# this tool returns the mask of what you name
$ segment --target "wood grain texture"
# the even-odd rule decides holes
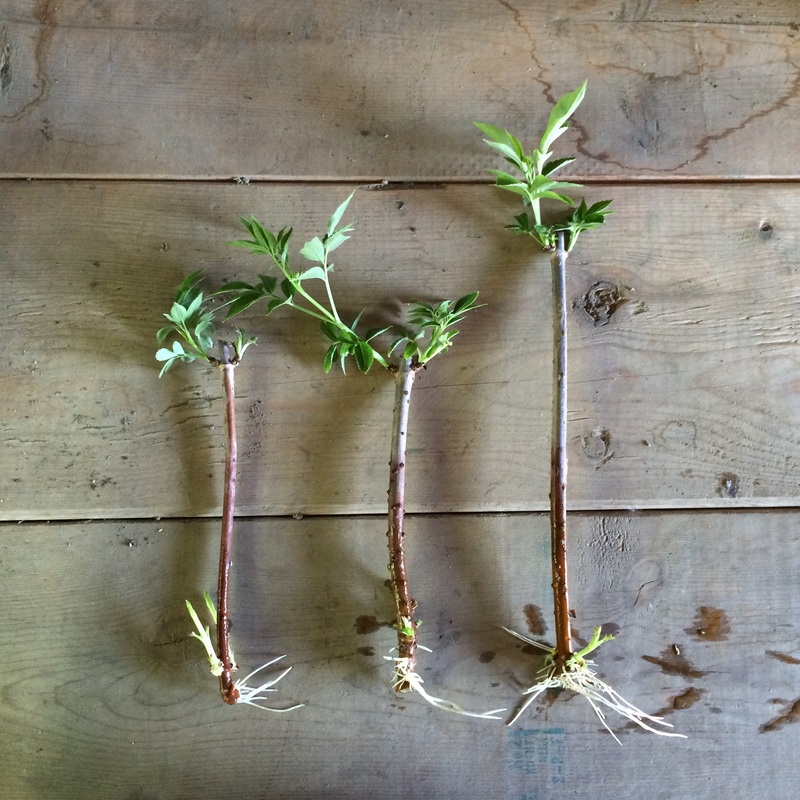
[[[798,784],[800,491],[800,182],[799,7],[791,0],[491,0],[288,2],[5,0],[0,11],[0,515],[0,786],[9,800],[372,798],[697,800],[794,796]],[[550,643],[553,635],[547,515],[551,356],[549,259],[502,229],[518,208],[486,183],[497,162],[471,121],[495,122],[533,144],[555,99],[586,78],[590,89],[558,151],[579,155],[571,176],[590,181],[586,199],[614,198],[616,212],[605,229],[584,238],[568,261],[570,596],[577,638],[599,625],[618,636],[596,654],[600,675],[645,711],[664,715],[688,740],[662,740],[609,719],[625,746],[621,750],[579,697],[545,697],[514,726],[453,717],[389,689],[392,607],[386,583],[385,497],[393,385],[384,374],[321,374],[324,345],[313,321],[283,312],[241,320],[260,340],[237,373],[240,453],[239,520],[234,548],[232,642],[243,673],[282,653],[293,668],[273,698],[276,705],[306,704],[288,716],[223,705],[183,604],[216,583],[223,454],[222,384],[217,372],[188,364],[158,380],[154,336],[179,280],[201,267],[214,283],[268,271],[268,262],[229,247],[240,213],[295,227],[297,244],[319,232],[332,211],[354,187],[355,237],[338,252],[334,284],[346,315],[367,309],[365,323],[402,319],[404,304],[480,290],[485,307],[464,321],[454,349],[417,377],[410,429],[407,541],[412,588],[421,620],[421,672],[427,690],[478,711],[516,704],[542,665],[541,654],[501,631],[501,624]]]
[[[0,254],[6,272],[0,332],[4,392],[0,398],[0,514],[10,520],[214,515],[220,509],[223,450],[221,379],[214,371],[187,364],[158,380],[154,335],[179,281],[191,270],[204,267],[215,282],[269,270],[267,261],[224,245],[238,235],[236,215],[255,212],[271,225],[295,224],[298,245],[320,229],[350,187],[146,185],[26,182],[9,184],[0,211],[4,233]],[[571,508],[794,506],[800,484],[800,398],[797,379],[800,193],[791,187],[685,187],[613,188],[617,212],[606,229],[582,240],[568,262],[570,310],[569,450]],[[458,296],[477,288],[487,305],[465,321],[453,348],[419,376],[411,414],[408,499],[410,511],[521,511],[547,509],[551,342],[548,258],[502,229],[511,208],[491,187],[449,187],[358,192],[349,212],[358,230],[340,252],[334,282],[344,313],[354,316],[367,306],[366,324],[399,317],[402,301]],[[324,343],[313,321],[281,309],[267,320],[255,312],[243,323],[261,339],[238,372],[240,439],[239,511],[243,514],[384,513],[393,385],[385,374],[321,373]]]
[[[623,2],[619,0],[525,2],[469,0],[405,3],[402,8],[375,0],[326,3],[197,2],[167,5],[147,0],[126,3],[12,0],[0,14],[0,176],[139,176],[421,179],[484,177],[494,161],[471,122],[488,121],[531,135],[541,129],[554,99],[589,77],[591,89],[563,146],[580,152],[579,173],[597,177],[796,177],[800,130],[795,123],[800,107],[796,6],[791,1],[752,3]]]
[[[256,520],[240,524],[233,565],[233,642],[243,670],[284,652],[293,668],[274,697],[275,704],[303,701],[307,706],[286,716],[223,706],[182,604],[214,583],[218,532],[214,521],[35,524],[0,527],[0,566],[6,623],[0,633],[0,751],[5,797],[11,800],[58,797],[186,798],[359,797],[569,798],[588,774],[602,780],[602,796],[644,796],[667,800],[703,800],[721,796],[789,796],[799,776],[796,749],[800,599],[794,572],[800,553],[797,512],[581,515],[571,517],[572,598],[581,634],[600,624],[619,635],[599,651],[596,664],[607,681],[650,712],[662,712],[688,740],[661,740],[610,720],[623,739],[621,750],[578,697],[542,702],[512,727],[438,713],[416,698],[397,698],[387,686],[391,668],[382,658],[393,644],[383,522],[377,519]],[[536,635],[547,642],[551,632],[546,515],[417,517],[408,522],[410,569],[423,621],[422,642],[434,650],[420,658],[427,688],[474,708],[513,706],[541,663],[496,626],[502,623],[525,633],[539,608],[542,616]]]

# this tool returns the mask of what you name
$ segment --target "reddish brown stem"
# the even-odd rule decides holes
[[[232,674],[236,667],[231,656],[229,640],[229,578],[233,538],[237,461],[237,442],[235,412],[235,393],[234,372],[236,361],[233,349],[228,343],[221,343],[222,358],[220,364],[224,383],[227,437],[226,444],[225,478],[219,563],[217,625],[219,658],[222,663],[222,671],[219,677],[221,694],[224,701],[230,704],[236,703],[240,694],[234,683]]]
[[[565,672],[567,660],[572,656],[572,638],[568,592],[566,495],[567,477],[566,425],[567,399],[567,314],[565,269],[567,254],[565,249],[563,232],[558,232],[558,247],[552,259],[553,277],[554,371],[554,387],[551,446],[551,473],[550,496],[551,547],[555,627],[555,644],[554,663],[557,675]]]
[[[411,360],[407,359],[400,364],[395,374],[396,386],[390,465],[390,475],[388,497],[388,526],[389,568],[391,576],[391,585],[396,607],[396,623],[398,638],[398,658],[407,659],[407,672],[415,672],[417,644],[417,624],[414,618],[414,602],[410,594],[404,549],[405,485],[407,431],[411,394],[415,373]],[[412,688],[407,681],[402,681],[395,686],[398,692],[408,691]]]

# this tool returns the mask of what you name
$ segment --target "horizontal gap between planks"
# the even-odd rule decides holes
[[[611,508],[583,509],[568,512],[569,518],[583,518],[599,516],[619,516],[646,517],[684,515],[700,515],[735,514],[739,516],[769,512],[777,514],[792,514],[800,510],[800,506],[795,505],[777,506],[764,506],[742,505],[728,508],[723,506],[683,507]],[[3,528],[14,528],[50,525],[61,527],[115,523],[124,524],[151,523],[170,523],[200,521],[219,521],[221,516],[112,517],[82,518],[78,519],[30,518],[23,520],[0,520],[0,536]],[[386,512],[363,513],[282,515],[236,515],[237,522],[250,522],[257,521],[282,522],[312,520],[384,520]],[[504,518],[549,515],[547,510],[523,511],[449,512],[420,512],[406,513],[406,519],[477,517],[475,518]]]
[[[206,176],[70,174],[53,175],[0,175],[0,182],[109,182],[243,185],[265,184],[270,185],[350,185],[368,190],[382,190],[410,188],[436,188],[447,185],[473,186],[494,185],[491,177],[482,178],[450,176],[415,178],[383,178],[374,176],[322,177],[298,176]],[[583,176],[578,174],[567,176],[569,180],[587,186],[617,186],[621,187],[687,185],[776,184],[800,185],[800,175],[788,176],[643,176],[622,178],[598,176]]]

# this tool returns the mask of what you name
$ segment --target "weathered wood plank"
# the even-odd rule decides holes
[[[180,279],[192,269],[205,268],[215,280],[251,277],[269,264],[223,243],[238,236],[236,215],[252,212],[277,225],[296,224],[298,242],[320,230],[348,187],[244,187],[21,182],[9,185],[2,205],[4,285],[0,334],[4,391],[0,397],[0,512],[6,519],[173,516],[219,514],[223,439],[220,377],[193,364],[157,379],[154,333]],[[613,188],[617,211],[606,230],[584,238],[569,263],[569,294],[576,302],[601,280],[626,299],[601,327],[579,305],[571,310],[570,499],[573,508],[795,505],[800,483],[800,396],[797,391],[800,194],[790,187]],[[416,511],[540,510],[547,507],[551,345],[548,260],[502,229],[510,208],[489,186],[359,192],[350,209],[358,231],[340,252],[334,280],[345,313],[354,315],[365,307],[396,315],[399,299],[454,297],[478,287],[487,306],[465,321],[454,348],[419,377],[411,420],[409,504]],[[314,322],[282,309],[266,320],[254,312],[247,325],[262,338],[238,373],[241,465],[239,510],[244,514],[383,513],[393,387],[385,374],[321,373],[323,342]]]
[[[275,702],[304,701],[307,707],[285,716],[222,705],[182,603],[214,583],[217,533],[213,521],[14,525],[0,527],[0,562],[5,622],[0,633],[0,751],[5,797],[16,800],[58,796],[154,798],[219,797],[567,798],[591,776],[602,781],[604,797],[700,800],[717,797],[790,796],[799,776],[796,755],[800,600],[796,579],[800,547],[800,518],[796,512],[575,516],[572,521],[572,603],[583,635],[594,625],[618,626],[618,638],[598,651],[596,662],[605,679],[649,712],[662,711],[689,740],[662,740],[609,721],[622,735],[623,750],[603,731],[586,703],[563,696],[528,713],[514,726],[458,718],[433,710],[417,698],[398,699],[387,686],[390,668],[382,657],[392,645],[390,597],[385,588],[384,523],[363,518],[243,521],[235,547],[233,640],[243,669],[283,652],[294,669],[281,684]],[[535,630],[546,641],[551,631],[547,516],[474,516],[414,517],[408,526],[411,573],[423,620],[422,637],[434,651],[421,657],[427,687],[473,707],[513,706],[541,663],[496,625]]]
[[[541,129],[553,99],[589,77],[592,90],[564,144],[581,152],[580,174],[605,177],[692,176],[797,176],[796,153],[800,146],[796,5],[789,0],[758,4],[661,2],[485,2],[481,0],[405,3],[402,9],[378,0],[325,3],[196,2],[168,7],[159,2],[99,3],[13,0],[0,17],[0,176],[86,175],[264,177],[476,178],[495,163],[470,122],[478,118],[532,134]]]

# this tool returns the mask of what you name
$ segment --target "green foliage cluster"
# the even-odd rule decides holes
[[[375,347],[374,340],[393,326],[370,328],[362,334],[357,330],[361,317],[361,313],[349,324],[342,319],[335,302],[330,281],[330,274],[335,269],[329,255],[349,239],[353,225],[340,225],[345,211],[353,196],[352,192],[329,219],[324,236],[312,238],[301,247],[300,255],[315,266],[296,272],[290,264],[290,241],[293,229],[285,227],[274,233],[253,216],[240,219],[251,238],[231,242],[233,246],[245,248],[251,253],[269,256],[283,277],[260,275],[256,283],[236,281],[223,285],[217,293],[229,297],[227,319],[240,313],[260,300],[266,301],[266,314],[282,306],[290,306],[318,320],[322,334],[330,344],[324,356],[323,366],[326,374],[337,360],[344,372],[347,358],[352,356],[359,370],[366,374],[375,363],[386,369],[391,367],[390,357],[402,346],[402,356],[420,366],[448,349],[458,332],[453,326],[462,320],[466,313],[476,307],[477,291],[455,301],[445,300],[436,305],[415,303],[409,314],[409,326],[401,330],[385,354]],[[307,287],[309,281],[321,281],[324,287],[325,299],[320,302]]]
[[[452,340],[460,331],[452,327],[461,321],[468,311],[478,307],[476,303],[478,292],[472,292],[455,301],[445,300],[436,305],[424,303],[415,303],[409,315],[409,320],[412,326],[404,331],[392,344],[389,350],[390,355],[402,345],[402,358],[424,364],[440,353],[444,352],[451,346]]]
[[[156,338],[160,345],[174,336],[171,347],[162,347],[156,352],[156,359],[163,363],[159,378],[177,363],[201,360],[215,365],[220,363],[219,359],[212,355],[216,328],[215,313],[201,288],[204,278],[201,269],[189,274],[179,287],[174,298],[170,311],[164,315],[170,323],[157,331]],[[236,340],[230,344],[234,347],[235,361],[239,361],[248,347],[257,340],[252,337],[246,337],[241,330],[236,329]]]
[[[587,85],[586,80],[576,91],[565,94],[553,107],[545,130],[536,149],[527,154],[520,141],[508,131],[487,123],[474,123],[488,138],[484,140],[489,146],[501,153],[518,175],[499,170],[491,170],[498,187],[523,197],[524,206],[531,208],[532,218],[526,210],[515,217],[515,223],[506,227],[516,233],[529,235],[545,249],[554,249],[559,231],[565,233],[567,251],[573,248],[580,233],[603,225],[611,200],[600,201],[588,207],[583,199],[564,222],[543,223],[541,200],[549,199],[571,206],[575,203],[564,191],[571,189],[582,188],[580,184],[556,180],[551,177],[558,169],[575,161],[573,156],[550,161],[553,143],[568,129],[567,122],[583,99]]]

